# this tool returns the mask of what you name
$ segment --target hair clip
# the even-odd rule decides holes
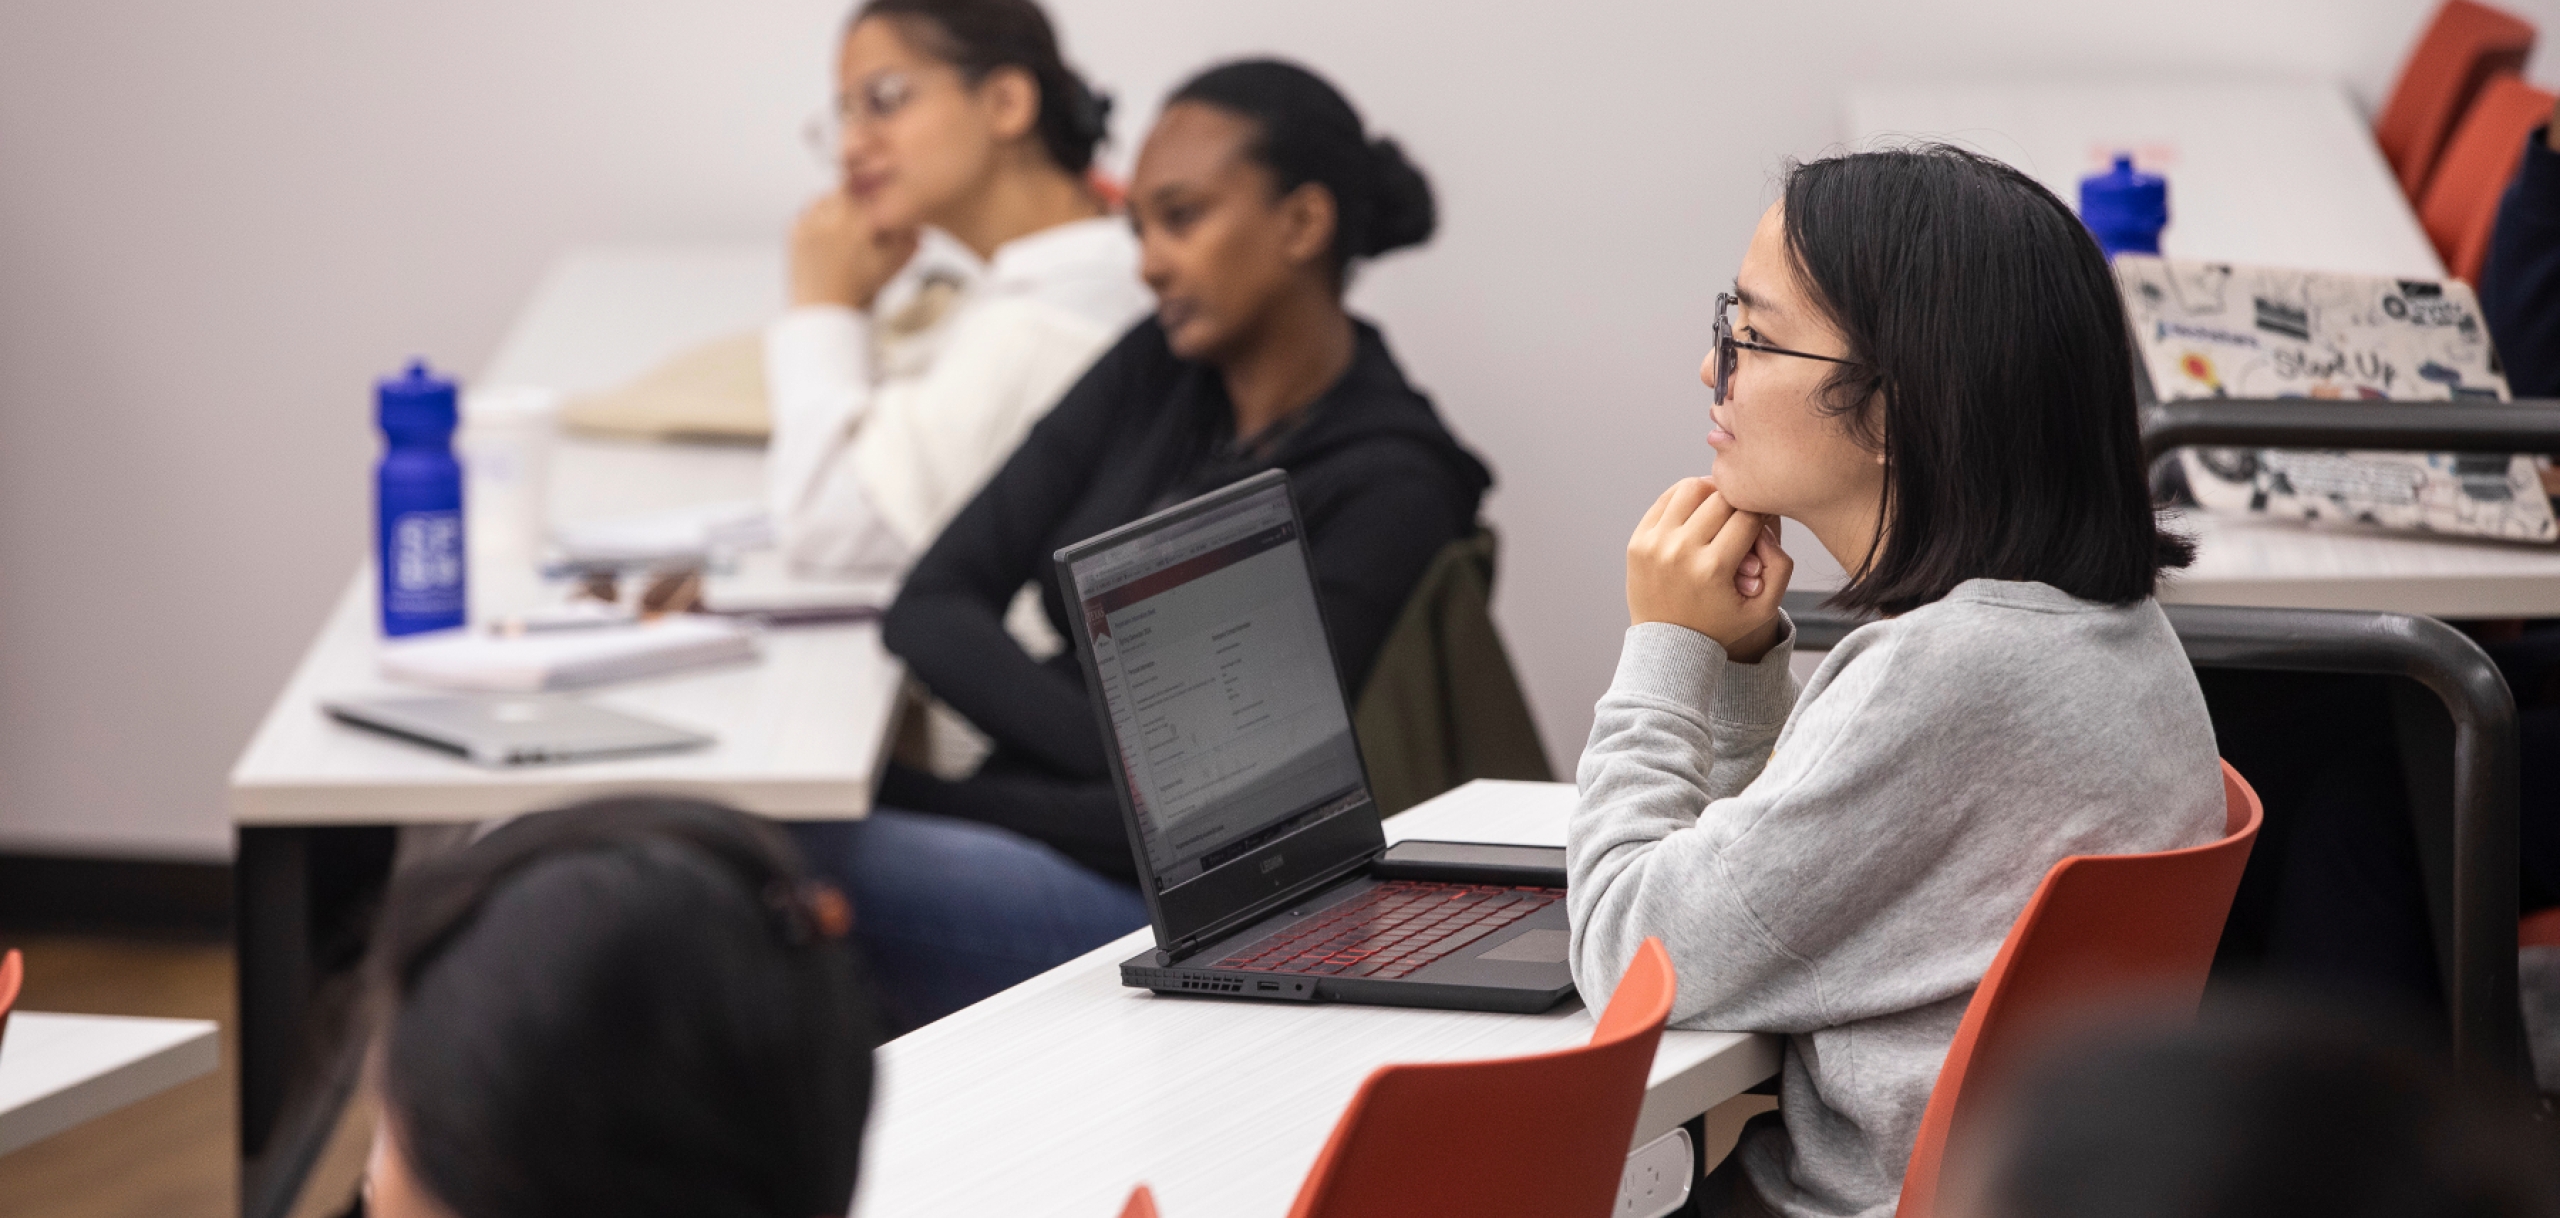
[[[819,935],[830,940],[841,940],[851,933],[854,921],[853,907],[848,897],[839,889],[829,884],[813,881],[803,886],[804,900],[811,922]]]
[[[793,882],[779,879],[772,882],[765,891],[765,903],[778,919],[783,938],[792,946],[805,946],[814,939],[841,940],[849,934],[853,925],[853,909],[850,901],[841,891],[831,885],[816,881]]]

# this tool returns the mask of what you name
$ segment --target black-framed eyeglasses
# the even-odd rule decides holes
[[[1713,331],[1716,374],[1712,388],[1715,405],[1723,405],[1731,395],[1731,384],[1737,368],[1739,350],[1746,349],[1758,352],[1828,362],[1850,366],[1859,366],[1859,361],[1792,350],[1761,343],[1738,340],[1735,336],[1731,321],[1731,313],[1737,299],[1730,292],[1717,295]]]

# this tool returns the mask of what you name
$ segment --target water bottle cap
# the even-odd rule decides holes
[[[2120,153],[2114,156],[2111,171],[2086,176],[2080,182],[2080,212],[2085,224],[2095,233],[2156,233],[2168,223],[2166,178],[2134,169],[2130,154]]]
[[[377,423],[384,432],[451,432],[458,425],[457,384],[432,372],[423,360],[412,360],[401,375],[376,382]]]

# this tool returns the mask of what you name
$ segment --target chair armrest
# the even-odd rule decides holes
[[[2348,401],[2317,399],[2204,399],[2156,403],[2143,409],[2141,432],[2146,468],[2174,450],[2187,447],[2265,447],[2396,451],[2560,454],[2560,400]]]

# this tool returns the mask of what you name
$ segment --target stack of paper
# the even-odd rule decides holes
[[[473,632],[451,632],[383,645],[379,668],[387,679],[440,689],[515,693],[567,689],[755,658],[753,631],[737,622],[698,616],[675,616],[627,626],[536,632],[508,638]]]
[[[701,611],[714,614],[749,617],[773,624],[861,620],[877,617],[896,596],[896,579],[883,576],[839,577],[812,576],[793,572],[781,553],[769,549],[741,554],[731,569],[709,571],[704,581]]]

